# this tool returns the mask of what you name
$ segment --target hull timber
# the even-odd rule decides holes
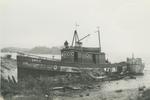
[[[17,55],[17,59],[18,73],[18,80],[23,80],[21,79],[27,78],[31,76],[36,78],[37,77],[41,77],[46,76],[44,77],[53,76],[59,75],[72,74],[79,74],[81,73],[81,69],[86,69],[90,70],[94,68],[101,69],[102,69],[112,66],[112,65],[108,64],[98,64],[100,65],[94,64],[90,64],[74,63],[64,62],[59,60],[55,60],[49,59],[45,57],[35,56],[31,55],[27,55],[23,54],[25,55]],[[113,66],[117,66],[115,65],[113,65]]]
[[[76,74],[81,72],[75,68],[67,68],[64,66],[61,65],[63,64],[59,61],[55,60],[51,60],[47,58],[43,57],[31,56],[27,55],[29,56],[25,55],[27,56],[23,55],[18,55],[17,58],[18,74],[18,80],[21,80],[27,78],[31,76],[36,78],[37,77],[41,77],[46,76],[44,77],[59,75],[65,75],[67,72],[67,74],[70,73]]]

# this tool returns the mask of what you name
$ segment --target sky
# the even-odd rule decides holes
[[[98,41],[97,26],[101,27],[100,28],[100,35],[101,39],[102,51],[106,53],[106,57],[107,57],[112,61],[119,61],[126,60],[126,57],[131,57],[132,53],[134,53],[135,57],[139,57],[144,58],[145,62],[150,63],[150,29],[150,0],[0,0],[0,44],[1,48],[6,47],[16,47],[31,48],[35,46],[45,46],[49,47],[56,46],[62,46],[66,39],[71,44],[76,22],[79,26],[77,29],[79,37],[80,38],[84,37],[85,35],[90,34],[90,36],[83,40],[83,46],[98,47]]]

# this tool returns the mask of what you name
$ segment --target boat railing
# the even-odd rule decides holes
[[[24,54],[18,54],[20,55],[19,58],[17,58],[18,61],[23,62],[33,63],[47,65],[52,65],[63,66],[67,66],[71,67],[72,66],[80,68],[80,67],[84,67],[87,68],[85,67],[89,68],[87,67],[92,68],[97,68],[95,67],[100,68],[98,67],[107,68],[116,67],[119,65],[117,64],[97,64],[85,63],[81,63],[67,62],[62,62],[61,60],[48,58],[46,57],[37,56],[37,55],[28,54],[22,53]]]
[[[45,57],[40,56],[31,54],[23,53],[19,53],[21,52],[17,53],[17,55],[24,56],[25,57],[29,57],[37,59],[49,60],[53,60],[54,61],[59,59],[56,59]]]

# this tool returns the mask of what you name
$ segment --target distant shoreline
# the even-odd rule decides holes
[[[1,52],[6,53],[6,52],[15,53],[19,52],[26,53],[39,54],[59,54],[62,52],[60,51],[62,47],[51,47],[51,48],[43,46],[36,46],[38,47],[34,47],[30,49],[24,48],[10,47],[3,48],[2,47]]]

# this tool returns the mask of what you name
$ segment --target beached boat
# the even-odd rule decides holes
[[[96,68],[101,69],[105,67],[109,67],[111,65],[107,63],[106,64],[105,53],[103,52],[101,52],[101,47],[94,48],[90,47],[82,47],[82,43],[81,41],[85,38],[89,36],[89,35],[86,36],[80,39],[79,38],[76,30],[75,29],[71,47],[69,46],[67,41],[65,41],[63,50],[62,48],[61,51],[61,60],[49,59],[45,57],[42,57],[29,54],[21,53],[20,52],[17,56],[18,76],[18,78],[21,79],[30,75],[33,76],[37,77],[44,76],[55,75],[60,74],[58,75],[69,73],[75,74],[79,74],[81,71],[81,69],[89,69]]]
[[[60,75],[69,74],[67,73],[75,74],[79,74],[83,71],[81,70],[92,70],[94,69],[100,71],[102,75],[106,74],[115,73],[120,71],[120,74],[123,70],[124,66],[129,67],[131,72],[133,72],[138,73],[143,71],[143,67],[141,67],[141,65],[140,61],[137,61],[137,63],[129,63],[133,61],[133,60],[128,59],[127,62],[123,63],[118,63],[112,64],[108,61],[106,60],[105,53],[101,51],[100,38],[100,33],[98,29],[99,43],[99,47],[95,48],[91,47],[83,47],[81,41],[87,37],[90,35],[88,35],[80,39],[79,38],[76,30],[75,29],[71,47],[67,41],[64,42],[64,47],[65,48],[61,49],[61,60],[50,59],[45,57],[42,57],[24,53],[18,53],[17,58],[18,76],[18,80],[21,80],[28,77],[28,76],[37,77]]]

